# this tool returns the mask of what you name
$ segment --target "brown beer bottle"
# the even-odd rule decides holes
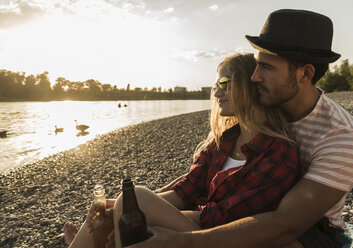
[[[106,204],[105,192],[103,186],[97,184],[94,188],[94,197],[95,211],[95,215],[92,219],[92,223],[93,231],[92,233],[94,241],[94,247],[97,248],[105,248],[105,245],[107,241],[107,237],[114,227],[113,224],[113,218],[108,216],[105,214]]]
[[[145,240],[149,238],[149,235],[147,231],[146,218],[143,212],[139,208],[135,194],[133,181],[130,179],[124,179],[122,182],[123,206],[121,219],[120,217],[119,222],[119,227],[121,243],[122,247],[128,246]]]

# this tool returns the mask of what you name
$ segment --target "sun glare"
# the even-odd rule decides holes
[[[166,54],[173,42],[169,39],[168,30],[164,23],[131,14],[112,13],[105,16],[100,15],[91,18],[72,16],[62,14],[48,15],[32,23],[10,31],[8,38],[3,42],[4,50],[1,60],[5,61],[10,70],[24,71],[28,74],[48,71],[52,84],[59,75],[70,80],[85,80],[91,78],[96,79],[104,83],[111,83],[131,80],[132,73],[136,74],[137,68],[139,77],[133,76],[138,81],[151,80],[151,71],[155,70],[164,71],[167,58]],[[51,79],[55,75],[54,80]]]

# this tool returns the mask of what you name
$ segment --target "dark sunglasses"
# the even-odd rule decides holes
[[[220,89],[224,91],[227,90],[228,86],[228,84],[230,81],[231,80],[227,77],[222,77],[217,81],[219,82],[216,82],[214,90],[215,90],[219,87]]]

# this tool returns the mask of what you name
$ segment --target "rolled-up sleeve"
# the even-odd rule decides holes
[[[207,196],[207,192],[206,188],[209,163],[209,158],[207,152],[201,152],[199,156],[191,166],[189,173],[181,180],[176,183],[172,188],[179,196],[183,201],[187,209],[195,209],[198,203],[200,198]]]

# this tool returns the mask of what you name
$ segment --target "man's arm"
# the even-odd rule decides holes
[[[344,196],[345,192],[337,190],[307,179],[301,179],[284,197],[276,211],[269,212],[242,219],[214,229],[209,231],[209,240],[216,239],[220,241],[224,240],[228,241],[222,247],[279,247],[290,244],[311,226],[317,222],[324,214]]]
[[[204,248],[209,247],[238,247],[242,248],[253,247],[279,247],[290,244],[306,230],[315,223],[333,206],[344,196],[345,192],[331,188],[319,183],[303,178],[287,193],[281,201],[277,210],[256,215],[251,217],[247,217],[227,224],[204,230],[198,231],[181,233],[168,231],[161,229],[154,229],[155,236],[144,242],[134,245],[128,248],[140,248],[177,247],[183,247],[184,244],[188,247],[200,247]]]

